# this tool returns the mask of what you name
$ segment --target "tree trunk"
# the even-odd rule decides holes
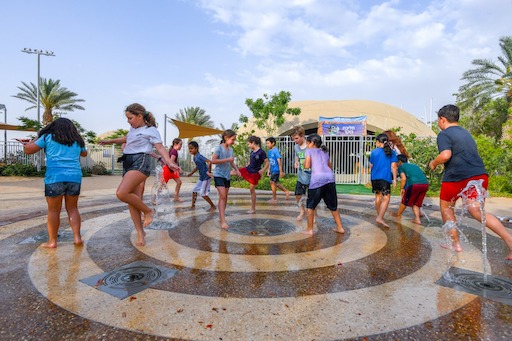
[[[45,109],[43,114],[43,118],[42,125],[45,126],[53,121],[53,117],[52,110],[50,109]]]

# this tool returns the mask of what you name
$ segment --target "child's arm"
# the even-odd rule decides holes
[[[393,177],[393,187],[396,188],[397,174],[397,164],[396,162],[392,162],[391,165]]]
[[[189,177],[193,175],[197,170],[197,167],[195,167],[187,176]]]
[[[309,169],[311,166],[311,156],[306,154],[305,161],[304,159],[304,164],[303,164],[305,169]]]
[[[172,161],[167,151],[164,146],[160,143],[153,144],[155,148],[161,156],[167,166],[171,169],[175,170],[179,172],[182,172],[181,168],[175,163]]]
[[[206,159],[205,161],[208,165],[207,175],[210,177],[214,176],[212,174],[212,161],[210,159]]]
[[[279,167],[280,177],[284,177],[284,172],[282,166],[281,158],[277,158],[277,162]]]
[[[213,154],[211,161],[211,163],[216,164],[224,163],[228,162],[230,163],[234,162],[234,157],[231,157],[223,159],[219,159],[217,154]]]
[[[405,186],[407,178],[406,179],[406,174],[403,172],[401,172],[400,174],[401,180],[400,187],[401,191],[400,194],[402,197],[405,193]]]
[[[122,137],[120,137],[112,139],[102,140],[98,141],[98,144],[102,145],[107,144],[121,144],[126,143],[126,136]]]
[[[332,171],[332,163],[330,157],[328,160],[328,166]]]
[[[241,176],[241,174],[238,167],[236,165],[234,161],[234,158],[230,158],[233,159],[230,163],[232,167],[235,171],[238,176]]]
[[[431,170],[433,170],[439,165],[446,163],[450,159],[452,155],[452,151],[448,149],[446,150],[444,150],[441,152],[439,154],[436,158],[429,163],[429,166]]]
[[[269,162],[267,157],[264,161],[264,166],[260,169],[259,173],[261,174],[259,175],[263,175],[267,169],[268,167],[269,169]]]

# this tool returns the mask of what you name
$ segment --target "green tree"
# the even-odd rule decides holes
[[[180,109],[178,113],[175,114],[175,118],[176,120],[192,124],[213,128],[214,124],[210,116],[206,114],[205,110],[198,107],[187,107],[183,109]],[[170,121],[171,125],[174,122]]]
[[[253,114],[254,122],[258,128],[266,132],[268,137],[276,134],[279,127],[280,127],[285,123],[287,115],[298,116],[301,112],[300,108],[289,108],[288,105],[291,100],[291,92],[282,91],[271,96],[264,94],[263,98],[259,98],[255,100],[248,98],[245,103]],[[246,128],[249,121],[249,116],[241,115],[239,120]]]
[[[103,138],[104,139],[114,139],[119,137],[123,137],[127,135],[129,131],[125,129],[118,129],[111,134]]]
[[[476,59],[471,62],[476,68],[464,72],[462,79],[465,83],[459,89],[457,96],[457,102],[463,104],[469,102],[476,102],[476,107],[480,107],[478,104],[483,100],[490,98],[504,97],[511,108],[512,104],[512,75],[511,71],[512,63],[512,36],[506,36],[501,38],[499,44],[502,51],[503,55],[497,57],[498,63],[488,59]]]
[[[77,103],[86,102],[82,99],[77,98],[77,94],[60,85],[60,80],[56,80],[41,78],[40,91],[40,103],[44,110],[42,121],[42,125],[44,126],[53,121],[54,109],[59,110],[59,115],[65,114],[69,111],[80,110],[85,110],[82,106]],[[27,108],[26,110],[37,108],[37,86],[33,83],[28,84],[22,81],[23,87],[18,87],[20,92],[12,97],[22,99],[34,105]]]
[[[477,136],[484,135],[498,140],[502,139],[504,123],[506,122],[509,115],[509,111],[508,104],[505,98],[499,98],[495,99],[485,98],[480,101],[481,107],[469,106],[461,109],[460,125],[464,127],[474,135]]]

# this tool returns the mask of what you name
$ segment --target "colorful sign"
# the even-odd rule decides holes
[[[366,124],[366,116],[348,117],[326,117],[320,116],[318,126],[318,135],[342,136],[363,135],[367,135]]]

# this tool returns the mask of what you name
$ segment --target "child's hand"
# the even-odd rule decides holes
[[[285,173],[282,171],[280,173],[280,177],[283,178],[284,178]]]
[[[212,178],[213,176],[213,174],[211,172],[207,171],[207,173],[206,173],[208,177]]]
[[[297,160],[294,164],[294,168],[296,169],[299,168],[299,163]]]

